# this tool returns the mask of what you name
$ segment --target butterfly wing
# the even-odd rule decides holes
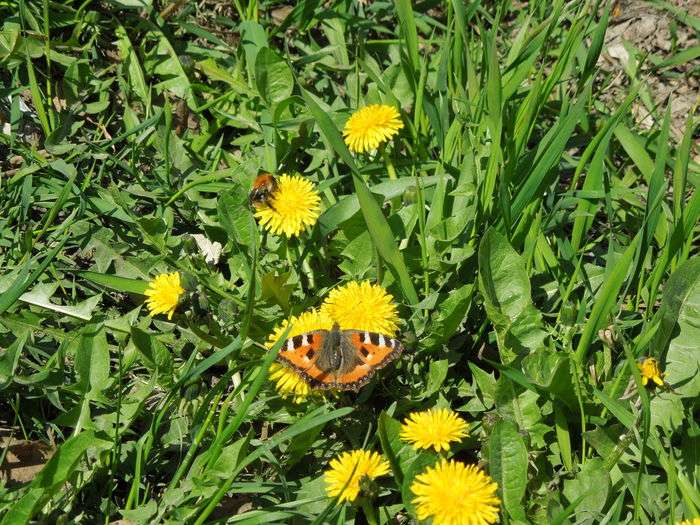
[[[341,352],[345,362],[352,362],[352,366],[347,368],[336,375],[334,388],[356,391],[369,381],[376,371],[385,366],[398,357],[403,350],[403,346],[399,340],[378,333],[354,330],[343,330],[341,340]]]
[[[335,376],[331,371],[320,368],[317,363],[322,351],[327,347],[326,341],[329,332],[325,330],[317,330],[292,337],[286,340],[277,356],[277,360],[281,363],[296,371],[310,386],[317,388],[332,388],[335,381]]]

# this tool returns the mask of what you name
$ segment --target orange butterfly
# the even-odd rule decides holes
[[[330,330],[317,330],[294,336],[286,340],[277,357],[278,361],[294,370],[312,387],[326,389],[352,390],[357,391],[368,382],[377,370],[385,366],[401,354],[403,347],[399,340],[377,333],[358,330],[341,330],[336,322]]]

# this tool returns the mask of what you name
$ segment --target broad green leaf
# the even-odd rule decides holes
[[[290,279],[290,272],[286,272],[279,274],[276,272],[268,272],[261,276],[261,298],[271,303],[280,305],[285,311],[289,311],[290,305],[290,300],[294,291],[295,285],[289,283]]]
[[[1,390],[11,383],[16,368],[25,343],[30,333],[28,330],[24,330],[15,336],[16,338],[0,356],[0,390]]]
[[[172,383],[173,379],[173,358],[168,350],[155,336],[144,331],[136,327],[132,327],[131,332],[131,340],[138,351],[143,363],[150,372],[157,375],[161,383],[168,385]]]
[[[84,393],[101,391],[108,385],[110,372],[109,350],[105,333],[103,326],[98,324],[90,324],[84,328],[77,344],[75,356],[75,366],[79,379],[79,385]]]
[[[497,383],[493,373],[488,373],[480,368],[471,361],[468,364],[473,376],[473,380],[481,394],[483,401],[487,408],[490,408],[493,404],[496,392],[496,387]]]
[[[587,460],[573,480],[564,480],[564,494],[570,502],[576,501],[583,496],[576,506],[576,523],[589,524],[597,523],[600,518],[599,513],[605,506],[611,484],[609,472],[605,469],[602,458],[593,458]]]
[[[255,240],[251,233],[257,231],[252,213],[241,190],[238,188],[229,192],[225,193],[219,198],[217,208],[219,220],[231,239],[240,245],[249,247],[252,246]]]
[[[263,47],[258,52],[255,63],[255,79],[257,88],[259,93],[268,104],[272,105],[291,96],[294,85],[294,79],[291,71],[285,60],[274,51],[267,47]]]
[[[676,429],[682,428],[686,414],[684,410],[683,399],[684,395],[679,395],[675,392],[661,392],[652,397],[650,404],[650,424],[652,428],[659,427],[667,431],[670,436]]]
[[[541,313],[532,305],[530,284],[523,258],[516,253],[503,235],[492,229],[482,237],[479,249],[479,284],[487,314],[496,329],[497,339],[502,360],[505,363],[543,347],[546,334],[542,326]]]
[[[153,36],[158,39],[156,51],[159,56],[168,56],[165,60],[160,60],[152,72],[165,79],[154,86],[156,89],[169,91],[178,97],[186,99],[190,108],[197,108],[198,104],[195,98],[189,78],[177,52],[168,38],[166,34],[155,28],[155,26],[151,26],[153,29]]]
[[[150,108],[150,92],[144,76],[137,52],[130,40],[126,31],[122,24],[117,23],[115,33],[117,40],[117,45],[119,49],[123,66],[126,70],[128,79],[132,90],[139,98],[146,108]]]
[[[672,275],[665,287],[660,312],[661,324],[652,345],[656,352],[663,353],[668,345],[665,359],[665,378],[679,396],[694,398],[700,394],[700,258],[695,257],[680,265]]]
[[[207,470],[207,474],[210,473],[217,477],[224,478],[228,477],[229,473],[235,468],[241,460],[248,452],[249,438],[246,436],[239,439],[230,445],[223,448],[218,458],[211,468]]]
[[[252,87],[252,82],[255,77],[255,63],[259,50],[268,46],[267,35],[265,29],[258,23],[252,20],[246,20],[239,24],[239,29],[241,33],[241,44],[245,53],[245,63],[248,74],[249,81]]]
[[[428,397],[436,393],[440,388],[447,377],[449,362],[446,358],[442,360],[430,361],[427,382],[423,396]]]
[[[526,356],[521,364],[524,373],[532,383],[545,390],[553,397],[564,403],[572,410],[578,410],[575,391],[572,387],[572,379],[569,354],[542,347]]]
[[[439,459],[437,454],[431,450],[426,451],[421,451],[414,456],[412,460],[404,469],[404,479],[401,488],[401,493],[404,506],[411,516],[415,516],[416,510],[412,500],[416,497],[410,488],[415,481],[416,476],[423,473],[428,468],[434,465]]]
[[[383,410],[378,419],[378,434],[384,455],[390,463],[393,476],[400,486],[403,481],[403,470],[399,461],[400,453],[404,446],[400,439],[400,432],[401,426],[400,422],[394,419]]]
[[[8,509],[0,522],[0,525],[23,525],[28,524],[35,513],[40,502],[45,493],[45,489],[30,487],[24,495]]]
[[[525,514],[522,500],[525,493],[527,482],[528,460],[527,448],[516,424],[509,420],[499,420],[493,428],[489,437],[488,448],[489,474],[498,483],[500,496],[504,507],[513,519],[525,520]]]
[[[445,299],[439,303],[437,311],[434,315],[432,321],[432,329],[424,344],[428,347],[441,344],[449,339],[455,334],[468,312],[472,302],[474,285],[471,283],[450,291]]]
[[[42,487],[48,489],[55,487],[65,482],[76,468],[78,462],[86,451],[90,448],[97,450],[102,450],[111,446],[111,442],[100,438],[88,431],[77,435],[70,438],[60,446],[51,459],[33,481],[31,486]]]
[[[74,306],[65,306],[52,302],[51,298],[60,284],[55,282],[53,283],[44,283],[36,285],[32,290],[23,294],[19,299],[22,302],[54,311],[58,313],[84,320],[89,321],[92,317],[93,312],[101,300],[101,295],[97,295],[89,298]]]

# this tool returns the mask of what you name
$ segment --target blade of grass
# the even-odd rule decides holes
[[[627,114],[632,103],[636,97],[636,91],[632,91],[614,114],[609,118],[584,151],[580,159],[570,185],[573,191],[577,186],[579,177],[587,164],[589,158],[594,155],[583,184],[583,191],[602,188],[604,164],[612,134],[621,118]],[[598,206],[593,202],[583,200],[577,205],[571,239],[571,246],[576,252],[580,247],[584,236],[592,225],[595,212]]]
[[[560,159],[568,141],[576,126],[583,118],[590,93],[590,84],[589,82],[586,92],[579,95],[579,99],[567,114],[561,116],[556,125],[551,129],[540,143],[536,154],[534,163],[527,161],[518,166],[517,173],[527,175],[516,194],[511,207],[511,217],[519,217],[524,209],[536,195],[541,194],[557,172],[553,168]]]
[[[106,274],[90,271],[74,271],[75,274],[88,280],[94,283],[117,291],[144,295],[145,291],[148,287],[148,283],[140,279],[135,279]]]
[[[411,0],[396,0],[395,5],[396,10],[399,20],[402,38],[405,44],[401,47],[407,57],[414,84],[419,72],[420,66],[418,46],[418,38]]]
[[[582,86],[595,71],[605,38],[605,34],[608,26],[609,16],[614,3],[606,1],[606,5],[591,38],[591,43],[589,47],[583,71],[579,79],[579,85]]]
[[[615,261],[614,265],[597,296],[590,315],[587,321],[575,352],[574,357],[578,364],[582,365],[587,357],[589,348],[597,331],[605,324],[608,316],[619,301],[618,295],[629,271],[639,244],[641,240],[641,231],[634,238],[621,257]]]
[[[640,255],[635,273],[640,274],[648,252],[652,247],[653,238],[661,213],[661,201],[665,193],[665,172],[668,147],[668,141],[670,121],[670,105],[669,103],[657,142],[657,153],[653,172],[649,181],[643,225],[643,235],[640,250]],[[639,301],[644,280],[640,277],[639,284],[639,290],[637,300]],[[656,295],[656,290],[651,290],[652,294]]]
[[[615,136],[638,168],[646,181],[650,181],[654,168],[654,163],[649,156],[640,138],[627,127],[623,124],[618,124],[614,132]]]
[[[32,98],[36,111],[38,117],[46,138],[50,135],[52,130],[49,123],[44,105],[44,98],[39,87],[31,58],[29,56],[28,47],[25,47],[26,53],[26,64],[27,72]]]

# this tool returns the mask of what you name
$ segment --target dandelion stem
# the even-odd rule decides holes
[[[397,174],[393,164],[393,161],[390,154],[388,153],[387,149],[383,147],[382,155],[387,171],[389,178],[393,180],[397,180]]]
[[[366,518],[368,525],[377,525],[378,523],[376,512],[373,506],[367,498],[363,497],[359,501],[360,505],[362,508]]]

